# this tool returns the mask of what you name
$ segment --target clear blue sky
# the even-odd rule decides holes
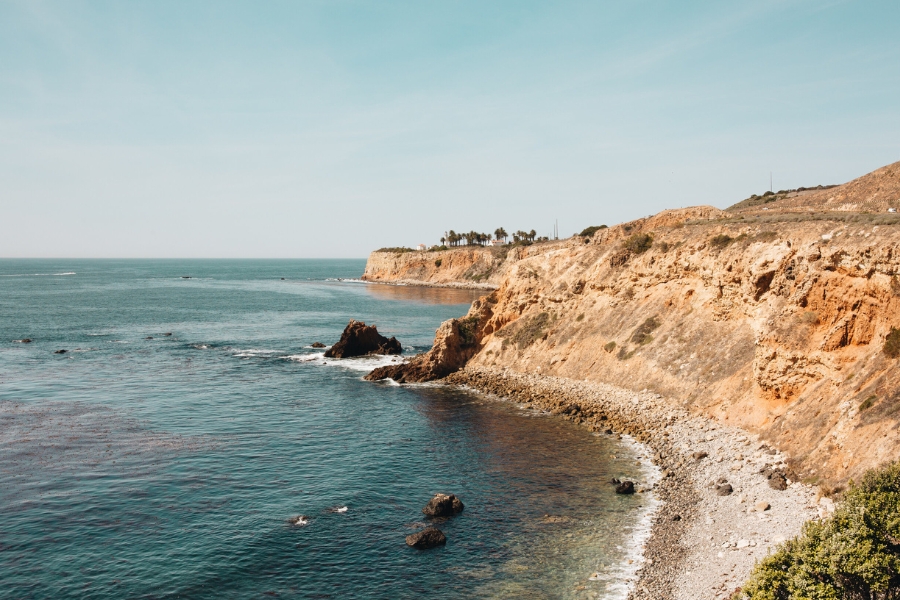
[[[0,1],[0,256],[112,257],[362,257],[377,246],[434,243],[446,229],[492,231],[499,226],[550,233],[554,218],[565,236],[592,224],[620,222],[675,207],[709,203],[721,207],[768,188],[770,170],[776,189],[845,181],[900,158],[900,1],[593,2],[341,2],[188,2],[22,2]]]

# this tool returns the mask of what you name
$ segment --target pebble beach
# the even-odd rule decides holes
[[[713,600],[732,597],[750,574],[755,563],[773,551],[778,544],[799,534],[805,521],[826,516],[834,509],[830,498],[820,497],[816,488],[792,480],[787,456],[751,434],[678,408],[659,395],[648,391],[636,392],[600,383],[520,373],[506,370],[470,367],[444,378],[443,383],[464,386],[521,404],[524,408],[552,413],[599,433],[609,435],[629,435],[645,446],[663,475],[658,482],[635,482],[639,492],[654,494],[660,501],[629,598],[635,599]]]

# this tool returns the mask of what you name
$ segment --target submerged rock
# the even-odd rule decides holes
[[[20,343],[25,343],[23,344],[31,343],[32,341],[32,339],[28,338],[24,338],[19,340],[14,340],[15,342]]]
[[[437,546],[446,544],[446,537],[442,531],[433,527],[428,528],[405,537],[406,545],[420,549],[429,549]]]
[[[634,494],[635,490],[634,483],[630,481],[624,481],[617,485],[616,484],[615,493],[620,494]]]
[[[54,354],[64,354],[68,352],[69,351],[65,349],[61,349],[56,351],[55,350]]]
[[[345,358],[368,355],[382,355],[399,354],[403,351],[400,342],[394,337],[389,339],[379,334],[375,325],[367,326],[364,322],[351,320],[343,332],[339,341],[324,353],[326,358]]]
[[[439,493],[434,496],[422,510],[425,515],[436,517],[452,516],[459,513],[464,509],[464,505],[455,495]]]
[[[309,517],[306,515],[299,515],[289,519],[288,521],[290,525],[300,527],[307,525],[309,522]]]

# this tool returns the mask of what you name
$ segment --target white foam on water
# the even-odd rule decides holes
[[[251,349],[242,350],[237,349],[233,355],[234,356],[240,358],[253,358],[257,357],[268,358],[283,354],[282,350]]]
[[[644,548],[651,535],[654,516],[662,503],[651,490],[641,494],[647,501],[641,512],[638,522],[630,531],[623,549],[625,550],[625,561],[609,573],[595,573],[599,580],[614,581],[607,590],[624,599],[633,591],[637,578],[637,571],[647,562],[644,553]],[[632,449],[640,458],[644,479],[638,487],[651,488],[661,480],[661,469],[646,458],[650,453],[650,449],[630,436],[623,434],[620,440]]]
[[[355,278],[326,278],[325,281],[333,281],[342,282],[355,283],[367,284],[372,283],[361,279]]]
[[[191,347],[202,350],[209,349],[209,346],[204,344],[191,344]]]
[[[380,367],[389,365],[400,364],[406,361],[406,358],[398,355],[375,355],[341,359],[333,358],[326,358],[323,351],[314,353],[289,355],[280,358],[297,362],[321,365],[334,366],[360,372],[368,372]]]
[[[32,277],[55,276],[65,276],[76,275],[76,272],[65,272],[63,273],[38,273],[26,274],[28,273],[20,274],[6,274],[0,275],[0,277]]]
[[[55,276],[67,276],[76,275],[76,272],[64,272],[62,273],[58,273],[52,274]]]

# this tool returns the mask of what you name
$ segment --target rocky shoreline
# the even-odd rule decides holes
[[[627,434],[646,445],[663,475],[652,491],[662,503],[653,520],[651,535],[644,547],[643,562],[629,598],[636,600],[694,600],[730,598],[748,577],[754,564],[781,542],[797,535],[806,520],[826,515],[834,506],[828,498],[819,498],[814,488],[792,480],[786,456],[760,442],[758,437],[674,406],[657,394],[631,391],[605,384],[514,372],[510,370],[468,367],[441,380],[445,384],[465,386],[523,404],[527,408],[550,412],[594,431],[612,435]]]
[[[499,289],[499,285],[489,283],[469,282],[455,282],[436,283],[402,279],[386,281],[378,280],[372,280],[364,278],[360,280],[368,284],[372,284],[407,287],[415,287],[446,288],[456,289],[483,290],[487,292]]]

